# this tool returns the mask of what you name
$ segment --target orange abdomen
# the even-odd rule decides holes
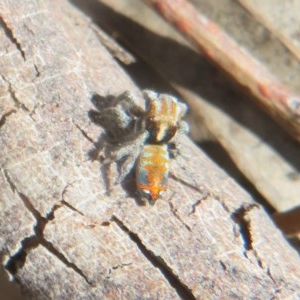
[[[140,192],[145,196],[154,201],[158,199],[161,194],[166,190],[167,186],[167,182],[169,170],[169,156],[168,149],[167,145],[145,145],[142,150],[137,162],[136,173],[136,177],[137,187]]]

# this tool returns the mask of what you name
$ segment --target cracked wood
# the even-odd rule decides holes
[[[266,214],[241,188],[219,169],[195,146],[186,138],[181,138],[182,148],[189,159],[178,158],[172,162],[169,189],[165,196],[154,207],[140,206],[135,202],[133,176],[128,176],[123,185],[117,185],[108,194],[106,174],[110,181],[116,173],[115,167],[103,173],[99,161],[92,160],[89,155],[101,141],[101,130],[89,121],[88,112],[92,107],[91,96],[94,92],[104,97],[109,94],[117,95],[127,89],[140,96],[138,89],[100,42],[87,17],[68,1],[33,1],[28,14],[28,2],[4,1],[0,3],[0,17],[6,22],[0,24],[0,51],[4,54],[0,60],[1,83],[0,114],[0,142],[2,147],[0,155],[0,251],[6,270],[22,289],[23,294],[29,298],[48,299],[185,299],[245,297],[260,298],[283,298],[296,296],[300,288],[299,258],[271,222]]]

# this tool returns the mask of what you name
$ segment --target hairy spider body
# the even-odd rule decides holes
[[[169,166],[170,160],[169,153],[167,145],[155,145],[144,145],[142,150],[137,161],[136,172],[136,183],[138,191],[140,192],[142,197],[146,195],[151,199],[149,200],[155,201],[166,191],[167,187],[167,182],[169,170]]]
[[[188,126],[185,121],[180,121],[187,110],[187,106],[179,101],[175,97],[165,94],[158,94],[154,92],[146,90],[144,93],[147,103],[145,121],[146,119],[146,127],[149,132],[150,136],[149,140],[153,143],[168,143],[175,135],[179,129],[185,130]]]
[[[117,98],[118,102],[114,107],[110,107],[100,112],[91,111],[90,115],[95,122],[104,127],[107,137],[107,148],[110,152],[109,157],[104,160],[104,163],[110,163],[113,161],[123,161],[120,171],[120,176],[117,182],[121,182],[136,163],[136,185],[140,196],[143,200],[148,199],[152,204],[167,190],[167,183],[170,161],[170,144],[175,144],[173,141],[177,133],[187,133],[189,128],[186,122],[181,120],[187,110],[187,106],[179,101],[175,97],[165,94],[159,94],[149,90],[144,90],[143,95],[146,101],[146,106],[145,111],[135,104],[133,97],[129,92],[125,92]]]

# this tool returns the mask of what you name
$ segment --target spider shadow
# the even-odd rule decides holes
[[[126,192],[129,197],[133,198],[138,206],[146,206],[147,203],[140,198],[137,191],[136,184],[136,179],[135,174],[136,164],[135,164],[131,171],[126,176],[122,182],[120,183],[122,187]],[[118,168],[120,168],[120,166],[122,165],[118,164]]]
[[[117,12],[107,5],[96,0],[87,1],[77,0],[71,0],[72,3],[85,13],[97,24],[110,34],[116,30],[123,39],[119,38],[128,49],[131,45],[133,53],[141,53],[143,57],[147,57],[147,61],[151,62],[151,66],[156,65],[160,69],[160,73],[171,82],[188,90],[201,97],[205,103],[217,108],[225,113],[237,123],[248,130],[254,135],[258,137],[258,147],[261,141],[281,156],[291,165],[295,167],[295,173],[288,174],[285,176],[294,176],[295,180],[299,180],[297,176],[300,171],[299,146],[296,141],[292,140],[281,127],[276,123],[263,111],[256,105],[255,101],[251,101],[253,97],[246,88],[237,85],[228,74],[219,70],[219,68],[197,52],[189,47],[180,43],[175,40],[156,33],[127,17]],[[154,83],[152,78],[147,77],[148,72],[141,71],[138,67],[138,62],[124,67],[136,84],[143,88],[147,87],[156,88],[159,90],[163,89],[161,78],[157,72],[154,74],[157,78]]]
[[[91,98],[91,101],[95,109],[90,109],[88,112],[88,116],[91,122],[103,128],[104,132],[102,132],[96,142],[94,142],[94,147],[88,151],[88,158],[93,161],[97,160],[100,164],[100,172],[104,182],[106,192],[104,193],[108,196],[111,196],[115,185],[120,184],[116,182],[116,178],[112,178],[111,171],[111,163],[105,163],[105,160],[108,156],[107,146],[111,137],[115,136],[115,132],[116,128],[113,124],[106,124],[102,122],[99,122],[99,116],[102,111],[108,108],[115,106],[118,101],[118,97],[112,95],[102,96],[96,93],[94,93]],[[125,177],[124,180],[120,183],[122,187],[126,192],[128,196],[134,198],[137,204],[141,206],[145,205],[144,202],[140,201],[137,195],[135,185],[135,178],[134,174],[135,164],[133,168]],[[124,159],[117,162],[117,171],[119,175],[121,170]]]
[[[94,93],[91,99],[92,104],[93,104],[96,109],[97,110],[91,109],[88,112],[88,116],[91,122],[97,125],[103,127],[104,131],[99,137],[95,143],[94,141],[94,148],[89,151],[88,154],[88,158],[93,161],[97,160],[104,161],[104,156],[100,157],[100,152],[104,149],[107,138],[107,134],[106,134],[109,129],[104,127],[98,122],[97,117],[100,113],[101,111],[114,105],[114,100],[115,102],[116,97],[112,95],[109,95],[105,97],[98,94]]]

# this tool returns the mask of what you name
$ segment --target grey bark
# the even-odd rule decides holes
[[[98,160],[90,160],[89,154],[98,146],[102,130],[89,120],[88,112],[92,107],[91,98],[94,93],[104,96],[109,94],[118,95],[127,89],[140,96],[138,89],[102,44],[86,16],[65,1],[1,1],[0,62],[0,141],[1,145],[0,164],[0,253],[7,272],[20,286],[23,294],[30,299],[196,299],[236,298],[269,299],[299,298],[300,282],[299,258],[260,206],[231,179],[218,168],[187,138],[182,138],[182,150],[186,157],[172,161],[168,193],[152,207],[139,205],[134,196],[134,180],[130,176],[123,185],[114,186],[108,195],[107,177],[112,180],[118,175],[115,166],[105,175]]]

